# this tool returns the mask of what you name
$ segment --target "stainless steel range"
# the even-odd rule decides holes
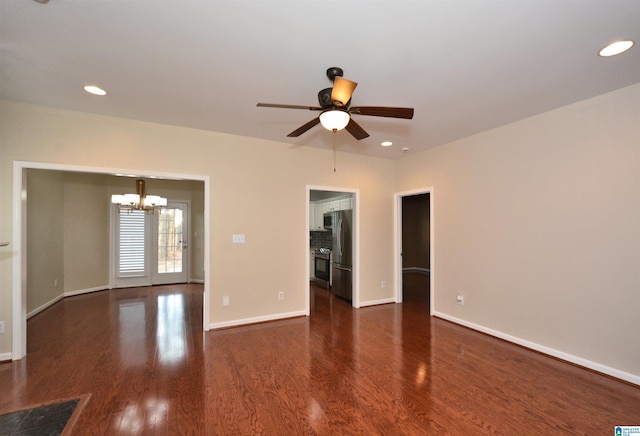
[[[314,255],[314,267],[315,283],[328,289],[331,287],[331,250],[327,248],[320,248],[315,250]]]

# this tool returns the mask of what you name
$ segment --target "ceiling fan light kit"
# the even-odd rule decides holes
[[[334,85],[332,90],[331,97],[332,104],[337,107],[342,107],[348,105],[354,90],[356,89],[357,83],[340,77],[336,77],[334,81]]]
[[[329,110],[321,113],[319,117],[321,125],[326,129],[330,131],[338,131],[343,129],[347,126],[350,121],[350,116],[348,112],[344,110]]]
[[[334,83],[332,88],[326,88],[317,93],[319,106],[308,106],[266,103],[257,103],[258,107],[301,109],[321,112],[320,115],[287,135],[289,137],[298,137],[318,124],[322,125],[325,129],[335,132],[346,128],[351,135],[358,140],[366,138],[370,135],[352,118],[352,114],[393,118],[412,119],[414,114],[414,108],[374,106],[350,107],[352,95],[357,85],[356,82],[342,78],[343,70],[338,67],[330,67],[326,72],[328,78]]]

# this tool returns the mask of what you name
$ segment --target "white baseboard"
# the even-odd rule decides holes
[[[394,298],[385,298],[387,299],[373,300],[372,300],[364,302],[360,302],[359,308],[360,307],[364,307],[378,305],[387,304],[396,302]]]
[[[28,319],[37,314],[41,312],[64,298],[64,294],[62,294],[58,296],[49,301],[28,313],[27,314],[26,318]]]
[[[44,310],[66,297],[84,294],[109,289],[109,286],[98,286],[100,287],[89,288],[80,290],[65,292],[42,305],[28,313],[26,317],[28,319]]]
[[[408,267],[401,270],[404,272],[413,272],[430,273],[430,269],[429,268],[415,267]]]
[[[9,353],[0,353],[0,362],[13,360],[13,356],[11,352],[7,352]]]
[[[104,286],[100,286],[96,287],[73,291],[66,292],[64,293],[64,297],[68,297],[73,296],[90,293],[109,289],[109,286],[105,285]]]
[[[446,314],[434,311],[432,315],[446,320],[510,342],[577,365],[586,368],[593,370],[636,385],[640,385],[640,375],[633,374],[613,368],[576,356],[539,344],[517,337],[483,326],[453,317]]]
[[[188,282],[191,283],[204,284],[204,280],[202,279],[192,279]]]
[[[298,311],[296,312],[283,313],[277,314],[257,317],[241,319],[223,322],[209,324],[209,329],[217,329],[244,325],[258,323],[262,322],[280,320],[290,318],[303,316],[307,316],[306,311]]]

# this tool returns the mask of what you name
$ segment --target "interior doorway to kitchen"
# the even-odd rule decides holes
[[[333,296],[355,307],[359,307],[358,266],[358,215],[357,211],[358,199],[357,191],[346,189],[323,187],[308,187],[308,228],[309,246],[307,251],[309,268],[308,273],[309,283],[317,288],[324,289]]]
[[[403,302],[425,306],[432,314],[433,308],[433,276],[432,272],[433,252],[432,196],[431,189],[396,194],[397,238],[397,291],[396,302]]]

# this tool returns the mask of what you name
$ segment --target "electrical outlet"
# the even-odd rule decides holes
[[[278,293],[278,299],[280,300],[284,300],[284,293],[285,292],[281,291],[279,292]]]
[[[229,296],[223,296],[223,301],[222,303],[224,307],[225,305],[225,307],[230,305]]]
[[[54,279],[54,287],[57,287],[58,285],[58,280],[56,279]]]
[[[456,296],[456,300],[459,305],[464,305],[464,298],[461,294],[457,294]]]
[[[387,286],[387,281],[383,281],[385,280],[381,281],[381,288],[386,288]]]
[[[4,327],[4,321],[0,321],[0,334],[4,334],[5,330],[4,329],[5,325]]]

